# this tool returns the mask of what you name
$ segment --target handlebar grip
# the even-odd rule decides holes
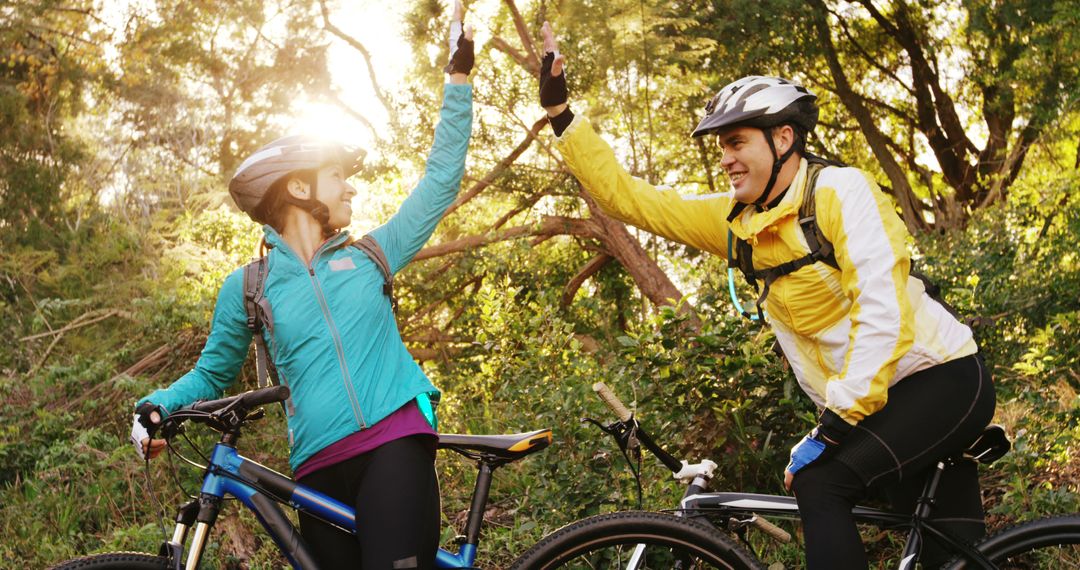
[[[211,413],[230,405],[239,399],[243,407],[248,409],[266,404],[284,401],[291,395],[288,386],[278,385],[249,391],[242,394],[216,400],[197,402],[191,406],[192,410]]]
[[[250,408],[262,405],[280,402],[284,401],[290,397],[290,389],[284,385],[276,385],[248,392],[240,396],[244,399],[244,404]]]
[[[625,422],[631,420],[632,414],[628,409],[610,389],[602,382],[597,382],[593,384],[593,389],[601,399],[616,415],[621,421]]]
[[[789,533],[758,515],[755,514],[751,522],[761,530],[775,539],[783,543],[789,543],[792,537]]]

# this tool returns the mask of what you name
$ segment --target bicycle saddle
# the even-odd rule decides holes
[[[439,434],[439,448],[449,449],[463,453],[469,451],[493,455],[501,459],[513,461],[524,457],[547,447],[552,441],[552,433],[550,429],[542,429],[525,433],[498,435]]]
[[[982,433],[975,439],[963,453],[964,457],[972,459],[984,464],[992,463],[1006,454],[1011,448],[1011,443],[1008,438],[1003,427],[999,425],[993,424],[986,427]]]

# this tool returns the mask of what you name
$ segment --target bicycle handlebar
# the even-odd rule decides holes
[[[267,404],[285,401],[291,395],[288,386],[278,385],[252,390],[235,396],[214,400],[197,402],[188,407],[192,410],[210,413],[231,406],[236,406],[248,409]]]
[[[593,384],[593,389],[601,399],[616,415],[622,422],[627,422],[631,419],[632,414],[613,392],[602,382],[597,382]]]
[[[190,421],[206,425],[224,434],[240,426],[247,421],[263,418],[261,410],[248,414],[251,410],[260,406],[286,400],[291,395],[288,386],[273,386],[249,391],[230,397],[206,401],[198,401],[175,411],[162,422],[160,433],[167,440],[179,433],[184,423]]]
[[[619,418],[622,423],[627,424],[633,423],[634,434],[640,443],[647,449],[669,469],[674,473],[679,473],[683,468],[683,462],[677,459],[658,445],[633,417],[632,413],[628,409],[610,389],[602,382],[598,382],[593,385],[593,389],[604,402]]]

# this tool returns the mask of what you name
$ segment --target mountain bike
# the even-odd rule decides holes
[[[240,455],[235,446],[244,428],[265,416],[263,405],[286,401],[289,395],[287,386],[272,386],[217,400],[198,402],[167,415],[158,432],[168,442],[181,433],[188,422],[205,425],[222,434],[203,467],[202,487],[199,496],[177,508],[173,537],[163,542],[157,554],[125,552],[98,554],[61,563],[53,568],[65,570],[126,570],[197,569],[201,562],[210,532],[226,498],[234,497],[253,512],[282,554],[294,568],[308,570],[318,568],[314,554],[279,506],[283,505],[319,518],[347,533],[355,533],[355,512],[352,507],[302,486],[285,476]],[[552,441],[551,430],[506,435],[466,435],[440,434],[438,447],[453,451],[477,462],[478,472],[464,535],[459,537],[460,549],[455,553],[440,548],[435,561],[437,568],[472,568],[477,556],[479,537],[493,473],[498,468],[546,448]]]
[[[593,387],[619,420],[606,426],[586,418],[615,439],[626,457],[642,446],[652,452],[687,487],[677,507],[663,512],[629,511],[599,515],[577,521],[553,532],[523,554],[511,567],[515,570],[546,570],[554,568],[592,569],[721,568],[733,570],[767,568],[754,553],[746,533],[752,527],[781,542],[790,541],[791,535],[764,517],[798,518],[799,511],[794,497],[734,492],[708,492],[708,485],[717,465],[709,459],[693,464],[678,460],[659,446],[623,404],[601,382]],[[1009,526],[971,545],[955,538],[930,518],[935,494],[944,469],[963,460],[989,464],[1003,456],[1012,447],[1001,426],[990,426],[961,454],[940,460],[926,482],[914,513],[896,513],[857,505],[852,511],[858,522],[908,534],[898,567],[902,570],[915,570],[924,536],[932,536],[955,556],[944,568],[954,569],[1080,569],[1080,513],[1051,517]],[[784,568],[781,563],[773,563],[768,569]]]

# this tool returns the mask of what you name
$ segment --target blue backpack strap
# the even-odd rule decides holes
[[[384,251],[378,243],[370,234],[366,234],[361,239],[354,242],[350,245],[357,248],[371,259],[382,274],[384,279],[383,292],[390,300],[394,312],[397,312],[397,301],[393,293],[393,287],[394,277],[387,258]]]

